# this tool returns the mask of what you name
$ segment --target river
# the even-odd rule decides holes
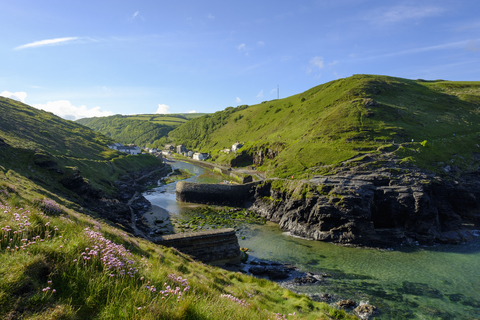
[[[246,247],[250,249],[249,255],[254,258],[292,264],[301,270],[316,273],[326,273],[332,276],[317,285],[288,287],[294,291],[311,295],[326,293],[333,295],[336,299],[349,299],[378,306],[380,313],[374,319],[480,319],[480,236],[470,243],[459,245],[440,245],[432,247],[408,247],[382,251],[371,249],[343,247],[317,241],[312,241],[293,237],[279,229],[278,225],[271,223],[264,225],[243,225],[237,233],[241,247]],[[180,216],[195,205],[175,202],[175,182],[166,186],[160,187],[144,194],[151,203],[167,210],[173,218]],[[215,183],[222,181],[222,177],[205,169],[188,163],[172,162],[172,167],[187,169],[196,175],[185,181]]]

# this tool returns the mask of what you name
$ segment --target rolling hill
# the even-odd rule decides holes
[[[133,236],[102,217],[102,210],[93,213],[82,205],[90,199],[81,198],[86,188],[110,207],[120,202],[111,196],[115,191],[115,181],[126,174],[161,165],[161,161],[150,155],[127,156],[106,147],[112,140],[83,126],[13,100],[0,97],[0,318],[5,319],[249,319],[285,318],[285,314],[296,312],[296,319],[355,319],[351,315],[282,288],[275,283],[205,265],[196,261],[172,248],[166,248]],[[83,190],[71,190],[68,185],[74,180]]]
[[[170,131],[181,125],[189,120],[205,115],[204,113],[187,113],[185,114],[153,114],[131,115],[117,115],[106,117],[85,118],[77,120],[77,122],[103,134],[115,140],[125,144],[135,144],[139,146],[147,146],[151,148],[159,147],[165,143],[165,138]]]
[[[478,167],[475,163],[475,154],[471,151],[480,150],[478,138],[480,131],[480,82],[467,82],[411,80],[386,76],[368,75],[356,75],[329,82],[288,98],[263,102],[257,105],[233,107],[189,121],[169,133],[169,138],[177,143],[182,143],[195,150],[211,153],[212,161],[233,166],[256,165],[259,169],[267,171],[269,176],[285,177],[293,175],[300,178],[320,174],[334,173],[337,167],[348,160],[360,159],[366,155],[371,157],[386,155],[402,164],[411,164],[436,172],[442,172],[447,164],[456,166],[462,172],[475,171]],[[221,150],[231,147],[234,142],[244,143],[243,148],[235,154],[225,154]]]

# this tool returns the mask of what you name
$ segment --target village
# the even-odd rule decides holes
[[[120,143],[115,143],[108,146],[109,148],[115,150],[131,155],[145,154],[148,153],[152,154],[158,157],[162,156],[167,157],[172,156],[173,152],[183,156],[191,158],[194,160],[203,161],[209,158],[210,156],[208,153],[196,152],[191,151],[193,150],[188,150],[186,146],[182,144],[176,146],[173,144],[169,144],[165,145],[164,149],[160,150],[157,148],[151,148],[145,147],[141,148],[133,144],[127,145],[127,146]],[[238,143],[233,144],[231,149],[225,149],[221,151],[225,153],[235,152],[239,150],[244,144]]]

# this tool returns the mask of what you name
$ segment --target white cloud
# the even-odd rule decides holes
[[[211,14],[209,13],[207,17],[209,18],[207,19],[215,19],[215,17]]]
[[[236,103],[240,103],[242,100],[238,97],[236,97]]]
[[[128,20],[131,21],[135,21],[135,19],[139,18],[143,20],[141,21],[145,21],[145,20],[140,13],[140,11],[135,11],[135,13],[128,17]]]
[[[270,93],[270,94],[275,93],[277,92],[277,88],[275,88],[271,90]]]
[[[67,42],[71,41],[76,40],[79,38],[77,37],[67,37],[63,38],[47,39],[45,40],[37,41],[22,45],[15,48],[13,49],[18,50],[19,50],[27,48],[32,48],[49,45],[53,45]]]
[[[257,44],[259,46],[263,46],[266,44],[262,41],[258,41]]]
[[[316,67],[320,68],[318,69],[323,69],[324,67],[324,62],[323,57],[315,56],[317,57],[312,58],[310,61],[311,66]]]
[[[188,113],[197,113],[197,111],[195,110],[190,110],[192,111],[188,111]]]
[[[167,105],[163,104],[159,104],[158,107],[157,111],[155,112],[158,114],[167,114],[170,112],[168,111],[170,107]]]
[[[314,56],[309,62],[309,65],[306,72],[309,74],[315,71],[319,71],[323,69],[324,67],[324,61],[323,57],[318,56]],[[318,77],[321,75],[319,74],[314,77]]]
[[[438,15],[444,11],[444,9],[438,7],[426,6],[394,6],[396,7],[389,8],[384,12],[379,13],[376,17],[377,21],[385,23],[393,23],[400,22],[405,20],[418,19]]]
[[[13,93],[8,91],[3,91],[0,95],[1,96],[19,101],[23,103],[25,103],[25,99],[27,95],[27,93],[25,92],[17,92]]]
[[[74,106],[67,100],[59,100],[57,101],[50,101],[45,104],[33,104],[32,106],[38,109],[54,113],[56,115],[68,120],[75,120],[87,117],[101,117],[113,115],[113,112],[107,111],[102,111],[100,107],[96,107],[89,109],[85,105],[78,107]]]
[[[239,50],[245,50],[246,48],[246,47],[245,43],[240,44],[237,48]]]
[[[263,97],[263,90],[261,90],[257,95],[256,97],[261,98]]]
[[[339,62],[336,60],[330,63],[328,63],[328,66],[333,66],[337,64]]]

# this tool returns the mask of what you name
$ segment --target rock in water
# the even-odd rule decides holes
[[[369,319],[373,314],[377,313],[377,308],[374,306],[366,304],[364,304],[359,306],[354,310],[354,311],[357,316],[361,319]]]
[[[347,299],[349,300],[341,300],[336,303],[339,307],[344,309],[348,308],[355,307],[356,303],[355,301],[351,300]]]

